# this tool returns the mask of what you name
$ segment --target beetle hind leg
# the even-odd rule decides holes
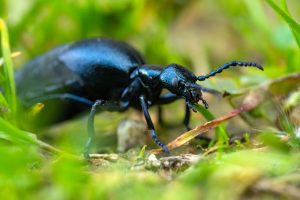
[[[26,102],[25,105],[31,105],[35,104],[39,102],[43,102],[45,101],[58,99],[65,100],[69,100],[71,101],[80,103],[88,106],[92,106],[93,105],[93,101],[90,101],[89,99],[79,96],[69,93],[56,93],[58,94],[53,94],[45,95],[42,97],[36,98],[33,100]]]
[[[99,106],[101,108],[104,110],[116,110],[120,111],[126,109],[126,107],[122,107],[118,102],[107,101],[103,100],[97,100],[93,103],[88,119],[87,127],[88,133],[88,137],[84,148],[83,153],[84,158],[88,159],[91,147],[94,140],[95,132],[94,125],[94,121],[95,115]]]
[[[87,127],[88,131],[88,138],[85,145],[83,153],[84,157],[87,159],[89,158],[89,154],[91,146],[93,142],[95,133],[94,124],[94,119],[97,108],[99,106],[104,104],[104,101],[102,100],[97,100],[92,106],[88,119]]]

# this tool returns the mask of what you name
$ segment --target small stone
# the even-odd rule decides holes
[[[157,161],[157,159],[155,155],[153,154],[151,154],[148,158],[149,161]]]
[[[154,154],[151,154],[148,158],[148,167],[149,165],[152,169],[153,167],[156,168],[160,167],[161,163],[156,157]]]
[[[136,147],[140,147],[146,144],[147,140],[147,126],[144,122],[133,120],[125,120],[119,124],[117,131],[118,143],[118,151],[120,152],[124,152],[131,148]]]

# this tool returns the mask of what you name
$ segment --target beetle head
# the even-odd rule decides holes
[[[177,64],[171,64],[169,65],[163,69],[160,75],[160,80],[164,87],[173,93],[184,98],[185,98],[187,105],[195,111],[194,107],[193,109],[193,104],[194,104],[201,100],[205,107],[208,108],[208,105],[202,96],[202,88],[200,85],[196,84],[197,78],[193,73],[181,66]]]

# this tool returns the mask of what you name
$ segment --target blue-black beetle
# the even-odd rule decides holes
[[[184,120],[185,127],[188,127],[190,116],[190,108],[194,111],[193,104],[201,101],[207,109],[208,105],[202,97],[202,92],[207,92],[214,93],[217,91],[197,85],[196,81],[202,81],[232,66],[247,66],[256,67],[263,70],[262,66],[253,62],[246,62],[234,61],[226,64],[206,75],[202,76],[197,76],[183,67],[177,64],[171,64],[163,67],[147,64],[139,52],[128,44],[124,42],[100,38],[102,39],[91,39],[77,42],[56,48],[36,58],[28,63],[16,73],[17,93],[21,103],[28,107],[38,102],[42,102],[46,104],[46,111],[49,115],[59,107],[51,107],[53,101],[62,105],[59,109],[59,114],[54,117],[51,122],[65,120],[86,109],[92,108],[88,120],[88,138],[83,155],[87,156],[94,136],[94,126],[93,124],[96,108],[99,107],[103,110],[114,111],[123,111],[131,107],[138,109],[143,111],[148,127],[151,131],[152,137],[157,144],[163,148],[166,153],[168,149],[157,137],[148,109],[151,105],[158,105],[167,104],[180,98],[184,98],[186,103],[186,112]],[[163,88],[169,90],[169,93],[161,94]]]

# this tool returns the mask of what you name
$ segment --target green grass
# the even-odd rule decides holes
[[[298,0],[265,0],[175,1],[170,0],[157,2],[144,0],[128,1],[83,1],[35,0],[30,2],[14,0],[2,0],[0,4],[0,31],[1,36],[0,67],[0,189],[0,199],[154,199],[233,199],[250,198],[259,199],[286,198],[299,199],[299,153],[300,141],[296,131],[299,125],[299,89],[294,86],[300,85],[299,74],[300,58],[299,54],[300,40],[300,8]],[[299,75],[274,85],[264,95],[270,94],[254,111],[247,113],[240,118],[228,121],[211,133],[217,135],[217,152],[213,147],[203,150],[198,147],[198,141],[172,152],[176,155],[188,152],[192,152],[200,156],[200,160],[186,170],[168,170],[145,167],[138,168],[147,158],[151,143],[141,150],[133,150],[125,154],[119,154],[120,158],[117,162],[102,161],[105,165],[98,167],[78,158],[86,138],[86,115],[51,128],[30,133],[18,126],[24,120],[18,106],[13,71],[33,57],[63,43],[98,36],[103,36],[128,41],[141,51],[150,63],[159,64],[179,63],[192,70],[198,75],[207,73],[216,66],[231,60],[243,60],[256,61],[264,65],[265,72],[249,69],[231,69],[201,84],[231,92],[232,105],[240,105],[241,99],[252,89],[271,80],[294,73]],[[96,119],[97,140],[94,149],[104,152],[115,152],[115,130],[121,120],[131,116],[127,113],[101,113]],[[205,95],[210,106],[209,111],[197,105],[198,113],[192,116],[192,127],[223,115],[233,109],[226,100]],[[165,121],[176,124],[181,120],[184,111],[181,102],[165,106]],[[157,128],[164,141],[170,141],[184,131],[184,127]],[[238,134],[250,133],[245,136],[246,142],[237,142],[229,145],[228,136]],[[21,51],[22,55],[12,59],[10,54],[15,51]],[[59,154],[58,150],[46,144],[50,144],[68,153]],[[285,136],[279,139],[278,134]]]
[[[16,117],[17,102],[16,101],[16,92],[14,80],[13,63],[12,65],[11,53],[10,49],[8,31],[6,25],[3,19],[0,18],[0,22],[1,40],[1,48],[3,56],[4,65],[1,69],[0,83],[4,90],[6,95],[6,101],[9,107],[11,113],[13,117]]]
[[[280,8],[275,2],[271,0],[267,0],[268,4],[273,8],[273,10],[277,12],[277,14],[281,16],[289,26],[292,32],[296,42],[297,42],[298,47],[300,48],[300,24],[298,23],[291,17],[290,16],[287,4],[285,0],[282,0],[282,8]]]

